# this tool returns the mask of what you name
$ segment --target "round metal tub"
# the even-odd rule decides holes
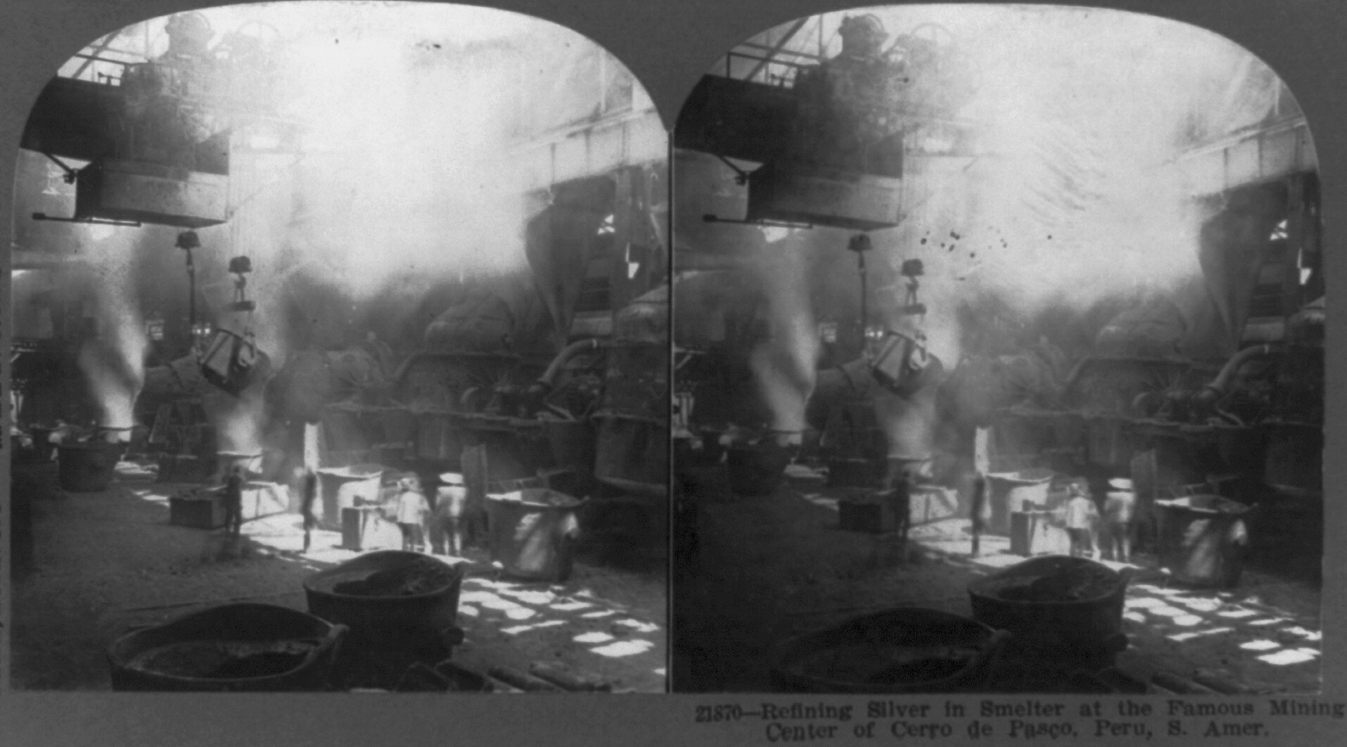
[[[1122,633],[1122,614],[1128,577],[1092,560],[1063,556],[1043,556],[1024,561],[994,574],[971,582],[968,588],[974,617],[981,623],[1008,631],[1013,635],[1016,648],[1093,652],[1115,645]]]
[[[409,667],[417,663],[431,664],[451,657],[452,647],[462,641],[462,631],[455,624],[464,569],[419,553],[390,550],[370,553],[308,577],[303,584],[310,613],[350,627],[349,639],[333,676],[341,687],[393,689]]]
[[[329,670],[347,630],[345,626],[336,625],[303,612],[266,604],[244,603],[221,606],[185,615],[165,624],[132,632],[117,639],[107,650],[113,690],[124,691],[317,691],[327,689]]]
[[[458,602],[464,570],[462,566],[452,566],[430,556],[412,552],[390,550],[370,553],[309,576],[303,583],[310,614],[351,627],[352,640],[386,640],[382,636],[395,636],[417,631],[439,634],[456,624]]]
[[[92,441],[83,443],[60,444],[58,448],[58,477],[61,488],[73,492],[100,492],[106,490],[111,484],[115,475],[115,467],[123,450],[123,445]]]
[[[731,489],[735,494],[752,496],[769,494],[775,491],[784,479],[785,469],[795,457],[797,449],[778,445],[768,439],[754,445],[741,444],[728,447],[726,464]]]

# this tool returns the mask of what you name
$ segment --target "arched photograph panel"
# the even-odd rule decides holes
[[[667,136],[650,100],[622,63],[587,38],[556,24],[505,11],[442,4],[307,2],[227,6],[143,20],[94,39],[57,70],[31,108],[17,157],[11,263],[12,525],[10,682],[18,690],[665,691],[667,563]]]
[[[1323,526],[1324,296],[1318,164],[1305,117],[1276,72],[1238,44],[1195,26],[1138,14],[1067,7],[879,6],[801,18],[745,40],[707,71],[679,114],[674,135],[675,514],[672,686],[676,692],[803,692],[1314,693],[1320,688]]]

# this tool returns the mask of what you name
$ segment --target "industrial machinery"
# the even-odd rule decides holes
[[[909,168],[921,173],[923,159],[956,157],[972,149],[973,129],[955,117],[975,82],[951,34],[940,26],[924,25],[890,37],[876,16],[857,14],[834,24],[825,17],[804,18],[741,44],[700,82],[682,109],[675,129],[681,217],[674,289],[680,308],[690,301],[701,313],[722,320],[709,326],[680,316],[675,342],[688,362],[679,364],[680,400],[687,421],[688,453],[709,454],[737,443],[760,451],[761,461],[785,467],[771,443],[798,451],[806,431],[825,430],[822,444],[840,480],[854,463],[856,479],[884,469],[889,440],[872,411],[875,392],[898,399],[938,382],[942,365],[926,352],[920,329],[924,309],[916,299],[921,260],[908,261],[899,277],[887,263],[867,261],[871,232],[900,225],[913,198]],[[806,255],[822,234],[818,229],[854,231],[845,242],[856,258],[859,314],[849,308],[819,309],[807,299],[780,299],[780,287],[805,284],[816,295],[823,276],[779,260],[781,254]],[[876,286],[906,283],[908,296],[881,316],[868,305]],[[817,386],[846,401],[831,401],[828,413],[803,406],[818,376]],[[716,293],[717,286],[738,297],[715,306],[691,300]],[[758,395],[725,402],[715,393],[725,387]],[[794,230],[794,234],[765,242],[761,230]],[[792,328],[791,319],[814,319],[809,331]],[[771,357],[783,374],[766,373],[762,362]],[[834,54],[828,36],[841,40]]]
[[[149,425],[145,443],[167,479],[208,479],[222,454],[262,453],[258,470],[283,481],[300,465],[336,468],[373,463],[435,475],[460,468],[466,447],[485,454],[487,482],[545,478],[562,488],[604,497],[641,496],[645,511],[662,518],[667,418],[667,315],[666,156],[663,127],[626,72],[597,49],[574,52],[576,87],[601,98],[543,110],[553,119],[507,133],[527,219],[513,229],[523,234],[529,268],[504,277],[444,277],[434,288],[447,302],[418,334],[378,335],[342,310],[341,292],[318,292],[326,311],[302,310],[327,326],[304,347],[286,353],[275,371],[259,339],[284,340],[287,297],[256,295],[255,288],[282,288],[288,267],[254,265],[248,242],[273,240],[262,227],[276,216],[316,229],[300,196],[301,182],[331,163],[327,153],[306,153],[295,126],[277,117],[275,34],[251,25],[218,37],[200,14],[183,14],[163,25],[169,49],[157,55],[135,35],[115,33],[99,41],[47,85],[31,115],[22,146],[61,168],[58,191],[74,199],[66,214],[35,201],[36,220],[21,222],[20,245],[34,249],[20,258],[61,269],[67,245],[87,243],[89,226],[141,227],[146,245],[164,239],[177,250],[138,261],[147,275],[172,271],[169,255],[186,259],[186,290],[151,288],[166,303],[146,310],[149,366],[137,402],[137,421]],[[558,96],[542,81],[520,102]],[[231,275],[236,292],[227,303],[219,289]],[[274,203],[255,198],[270,189]]]

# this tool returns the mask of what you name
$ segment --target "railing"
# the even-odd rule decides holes
[[[816,64],[816,57],[810,54],[780,50],[775,55],[789,54],[807,59],[810,62],[798,62],[780,59],[776,56],[749,52],[732,51],[726,55],[724,76],[749,81],[757,78],[759,82],[786,87],[792,87],[800,70],[811,67]],[[735,70],[735,61],[741,62],[756,63],[746,74]],[[786,69],[776,73],[781,67]]]

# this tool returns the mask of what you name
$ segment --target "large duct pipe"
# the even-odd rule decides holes
[[[566,364],[578,354],[598,349],[602,345],[598,338],[589,338],[568,344],[552,361],[542,375],[535,382],[549,390],[555,386],[555,381]]]
[[[1217,403],[1228,394],[1235,376],[1242,367],[1251,360],[1270,356],[1280,351],[1281,345],[1261,344],[1244,348],[1232,356],[1223,366],[1217,376],[1194,395],[1192,401],[1193,411],[1202,417],[1215,413],[1229,420],[1239,423],[1239,418],[1218,408]]]

